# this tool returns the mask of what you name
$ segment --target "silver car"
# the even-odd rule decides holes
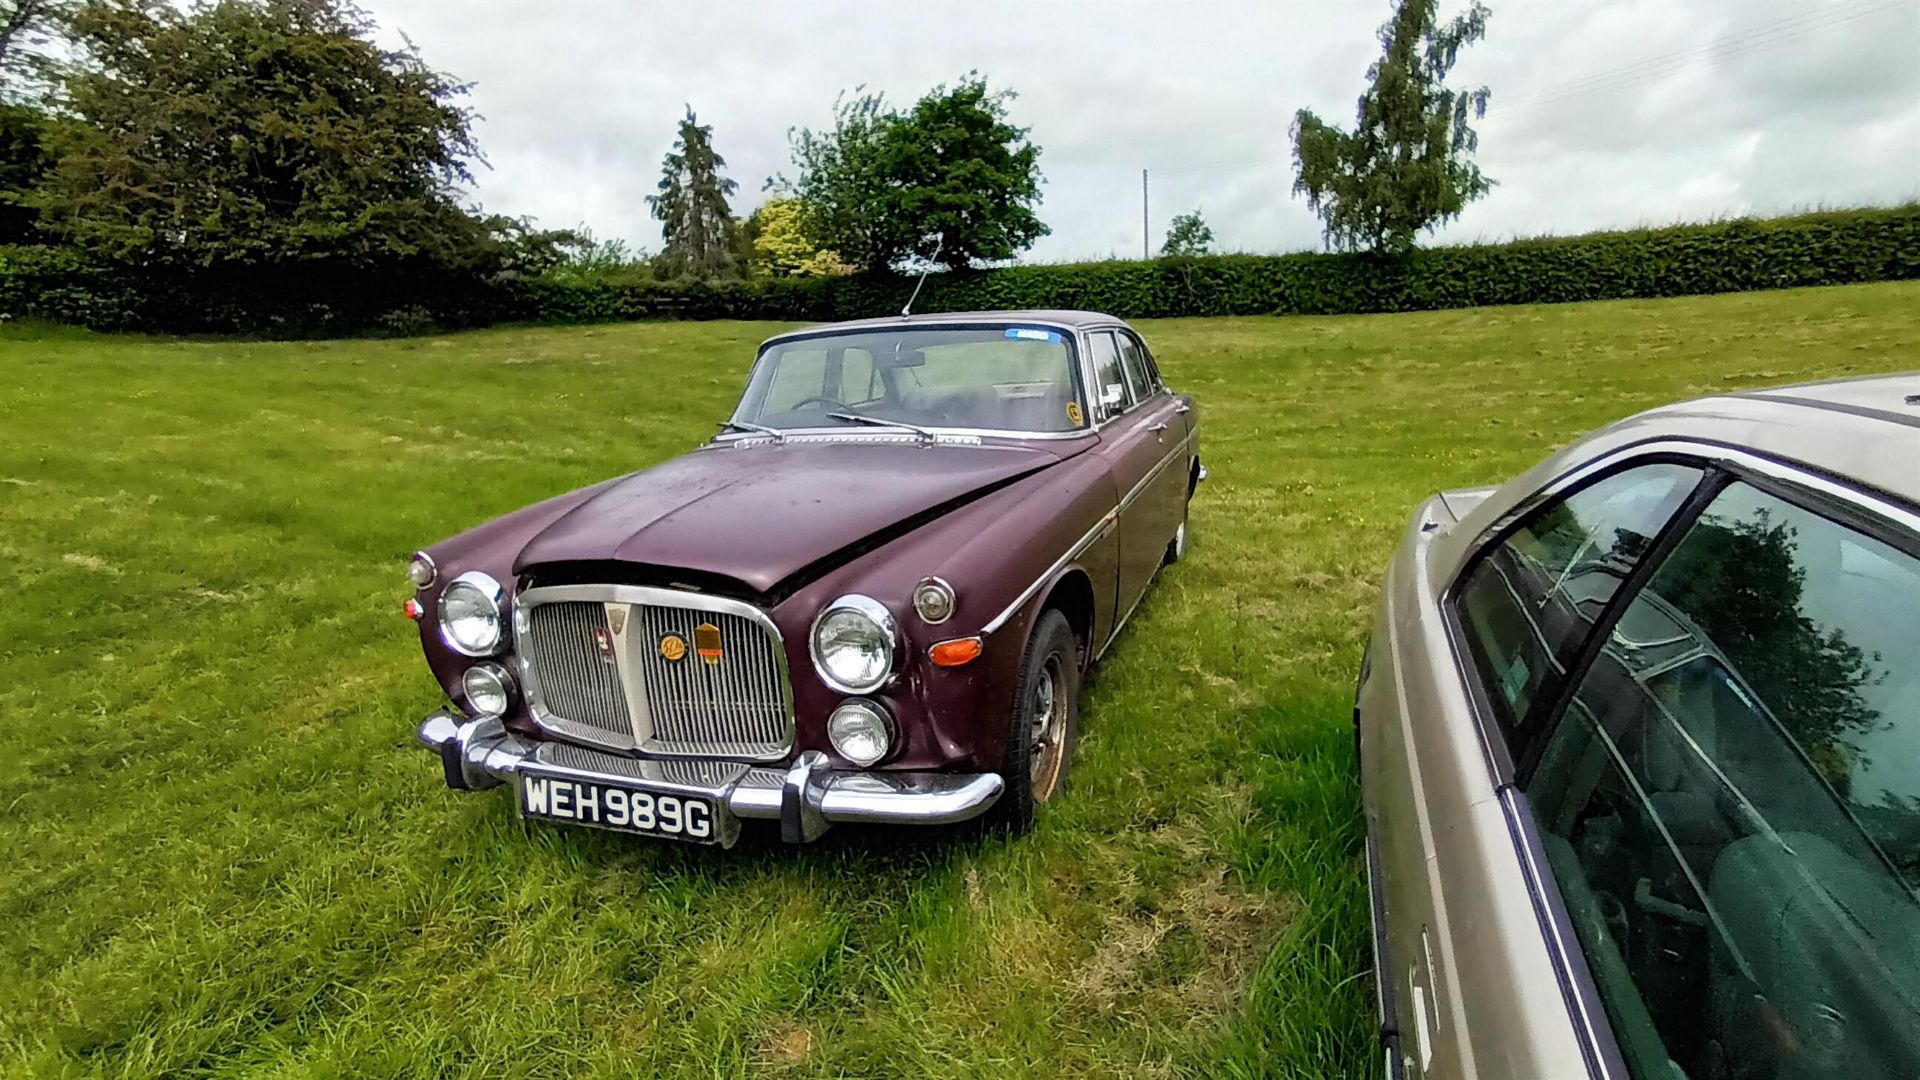
[[[1504,487],[1437,494],[1420,508],[1392,564],[1359,682],[1355,720],[1364,791],[1383,1046],[1388,1077],[1920,1078],[1920,374],[1716,396],[1647,412],[1590,435]]]

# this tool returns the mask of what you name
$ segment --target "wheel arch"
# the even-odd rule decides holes
[[[1095,610],[1095,597],[1091,577],[1085,569],[1076,565],[1065,568],[1049,586],[1040,605],[1035,610],[1034,622],[1048,609],[1060,610],[1067,620],[1074,633],[1078,647],[1080,664],[1083,669],[1088,665],[1092,653]]]

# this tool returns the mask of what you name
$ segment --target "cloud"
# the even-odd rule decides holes
[[[1135,255],[1141,250],[1140,169],[1151,170],[1150,244],[1156,251],[1172,215],[1201,206],[1223,248],[1256,251],[1316,246],[1318,223],[1293,195],[1287,127],[1299,107],[1348,124],[1389,5],[1156,2],[1087,4],[924,1],[912,4],[825,2],[638,5],[602,0],[535,5],[499,0],[370,0],[385,41],[413,40],[429,62],[473,83],[479,140],[492,167],[479,171],[475,197],[491,211],[532,215],[547,226],[589,225],[598,234],[657,249],[660,235],[645,206],[684,105],[694,106],[740,185],[735,211],[751,210],[767,177],[787,167],[787,130],[830,125],[835,96],[862,83],[902,104],[973,69],[1019,94],[1011,114],[1043,149],[1043,218],[1054,230],[1028,256],[1043,261]],[[1500,186],[1440,234],[1451,241],[1575,231],[1739,213],[1914,198],[1920,186],[1920,0],[1744,0],[1740,5],[1570,1],[1495,4],[1487,38],[1463,52],[1454,83],[1492,87],[1479,161]]]

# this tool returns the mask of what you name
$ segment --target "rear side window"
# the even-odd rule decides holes
[[[1119,347],[1124,373],[1134,400],[1143,400],[1158,390],[1147,364],[1143,351],[1130,335],[1116,332],[1113,336]]]
[[[1131,406],[1134,400],[1130,395],[1114,334],[1100,332],[1089,336],[1095,383],[1094,399],[1102,417],[1116,415]]]
[[[1920,696],[1920,559],[1746,484],[1734,483],[1713,501],[1623,613],[1544,747],[1527,787],[1551,867],[1631,1072],[1638,1077],[1914,1077],[1920,1074]]]
[[[1469,652],[1500,729],[1516,752],[1532,705],[1552,692],[1604,607],[1699,480],[1699,468],[1661,462],[1628,469],[1599,480],[1544,508],[1479,559],[1458,589],[1456,608]]]

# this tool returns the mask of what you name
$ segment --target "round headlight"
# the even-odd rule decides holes
[[[442,639],[453,650],[469,656],[486,656],[498,651],[503,639],[503,613],[505,594],[498,582],[484,573],[471,572],[461,575],[448,585],[438,601],[438,617]]]
[[[860,700],[850,700],[839,706],[829,717],[828,734],[834,749],[846,760],[860,766],[870,766],[885,758],[893,746],[893,728],[891,719],[876,703]]]
[[[511,705],[513,689],[512,675],[503,667],[495,663],[487,662],[470,667],[463,675],[462,684],[470,714],[503,716]]]
[[[916,587],[913,594],[913,604],[920,618],[931,625],[944,622],[953,614],[955,603],[955,593],[949,584],[938,577],[929,577],[921,581]]]
[[[815,620],[810,639],[810,652],[818,674],[829,687],[844,693],[867,693],[883,685],[892,674],[897,639],[893,616],[884,606],[870,597],[855,594],[841,597],[829,604]]]
[[[408,570],[408,579],[418,589],[424,589],[433,584],[437,577],[437,569],[431,558],[424,551],[414,554]]]

